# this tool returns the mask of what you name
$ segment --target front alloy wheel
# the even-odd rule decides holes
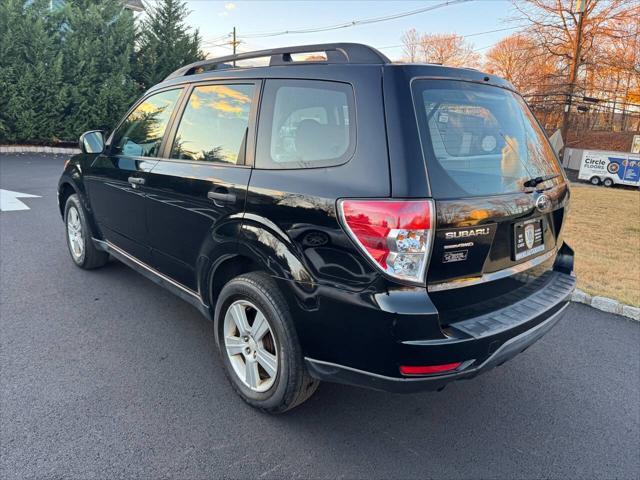
[[[72,204],[67,211],[67,221],[66,223],[68,239],[70,250],[73,257],[76,262],[81,262],[84,251],[84,238],[81,220],[77,208]]]
[[[107,263],[109,257],[107,253],[97,249],[91,238],[95,236],[87,219],[86,213],[81,205],[80,199],[77,194],[72,194],[66,199],[64,211],[64,219],[67,235],[66,239],[69,252],[75,265],[84,269],[92,269],[100,267]]]
[[[246,300],[237,300],[228,307],[224,320],[224,342],[228,358],[235,373],[243,384],[255,392],[265,392],[273,385],[278,373],[278,350],[274,335],[267,319],[257,306]]]

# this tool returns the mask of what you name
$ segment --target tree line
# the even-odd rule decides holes
[[[141,93],[181,66],[204,58],[199,33],[186,26],[185,19],[189,13],[184,2],[179,0],[159,0],[148,4],[143,21],[136,22],[133,12],[124,8],[123,0],[79,0],[51,3],[47,0],[1,0],[0,5],[0,143],[54,143],[75,141],[83,131],[91,129],[110,130],[127,109]]]
[[[587,123],[579,126],[590,129],[596,126],[612,130],[640,130],[640,2],[625,0],[511,0],[516,14],[507,20],[520,31],[505,38],[488,49],[477,49],[462,36],[454,34],[422,34],[414,29],[405,32],[402,38],[405,61],[423,61],[459,67],[463,66],[479,68],[507,79],[522,93],[541,121],[550,130],[560,126],[565,105],[570,97],[573,111],[589,115],[574,115],[575,122]],[[579,59],[575,58],[581,7],[584,7]],[[576,82],[570,83],[571,69],[577,60]]]

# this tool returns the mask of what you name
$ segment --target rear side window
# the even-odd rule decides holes
[[[526,191],[526,181],[539,177],[556,177],[537,187],[545,187],[564,181],[558,161],[547,139],[527,106],[520,96],[508,90],[492,86],[460,81],[436,80],[415,80],[413,84],[414,102],[433,195],[438,198],[448,198],[457,196],[488,195]]]
[[[256,168],[282,169],[323,167],[342,164],[349,160],[355,149],[355,118],[353,90],[350,85],[336,82],[308,80],[267,80],[264,91],[258,136],[258,148],[256,154]]]
[[[154,157],[158,156],[163,137],[170,118],[182,90],[176,89],[158,93],[147,98],[135,108],[113,134],[111,143],[112,147],[111,154],[118,155],[140,157]]]
[[[218,162],[233,164],[243,164],[250,112],[253,96],[254,84],[221,84],[194,87],[181,119],[171,151],[171,158],[184,160]]]

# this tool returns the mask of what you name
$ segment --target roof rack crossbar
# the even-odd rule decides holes
[[[366,45],[354,43],[329,43],[288,47],[240,53],[196,62],[177,69],[165,78],[165,81],[174,78],[200,73],[200,70],[207,70],[219,65],[226,65],[222,68],[233,68],[229,63],[244,60],[265,57],[270,57],[269,66],[289,65],[293,62],[291,54],[325,52],[327,57],[326,61],[314,61],[308,63],[332,64],[337,63],[360,64],[381,64],[390,63],[389,59],[379,51]]]

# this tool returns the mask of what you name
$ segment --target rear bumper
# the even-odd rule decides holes
[[[389,377],[305,357],[306,366],[313,377],[322,380],[396,393],[409,393],[439,390],[452,381],[472,378],[495,367],[500,365],[525,350],[548,332],[560,319],[564,310],[568,305],[568,301],[561,309],[533,328],[514,337],[505,343],[482,363],[474,367],[472,361],[467,361],[454,373],[415,378],[407,378]]]
[[[549,281],[533,294],[507,307],[451,325],[445,338],[437,339],[396,341],[393,359],[398,376],[390,376],[308,357],[304,359],[312,377],[322,380],[399,393],[407,393],[441,389],[451,381],[471,378],[504,363],[529,347],[549,331],[560,320],[575,286],[575,277],[570,274],[554,271]],[[455,371],[427,376],[400,376],[399,365],[436,365],[455,361],[463,363]]]

